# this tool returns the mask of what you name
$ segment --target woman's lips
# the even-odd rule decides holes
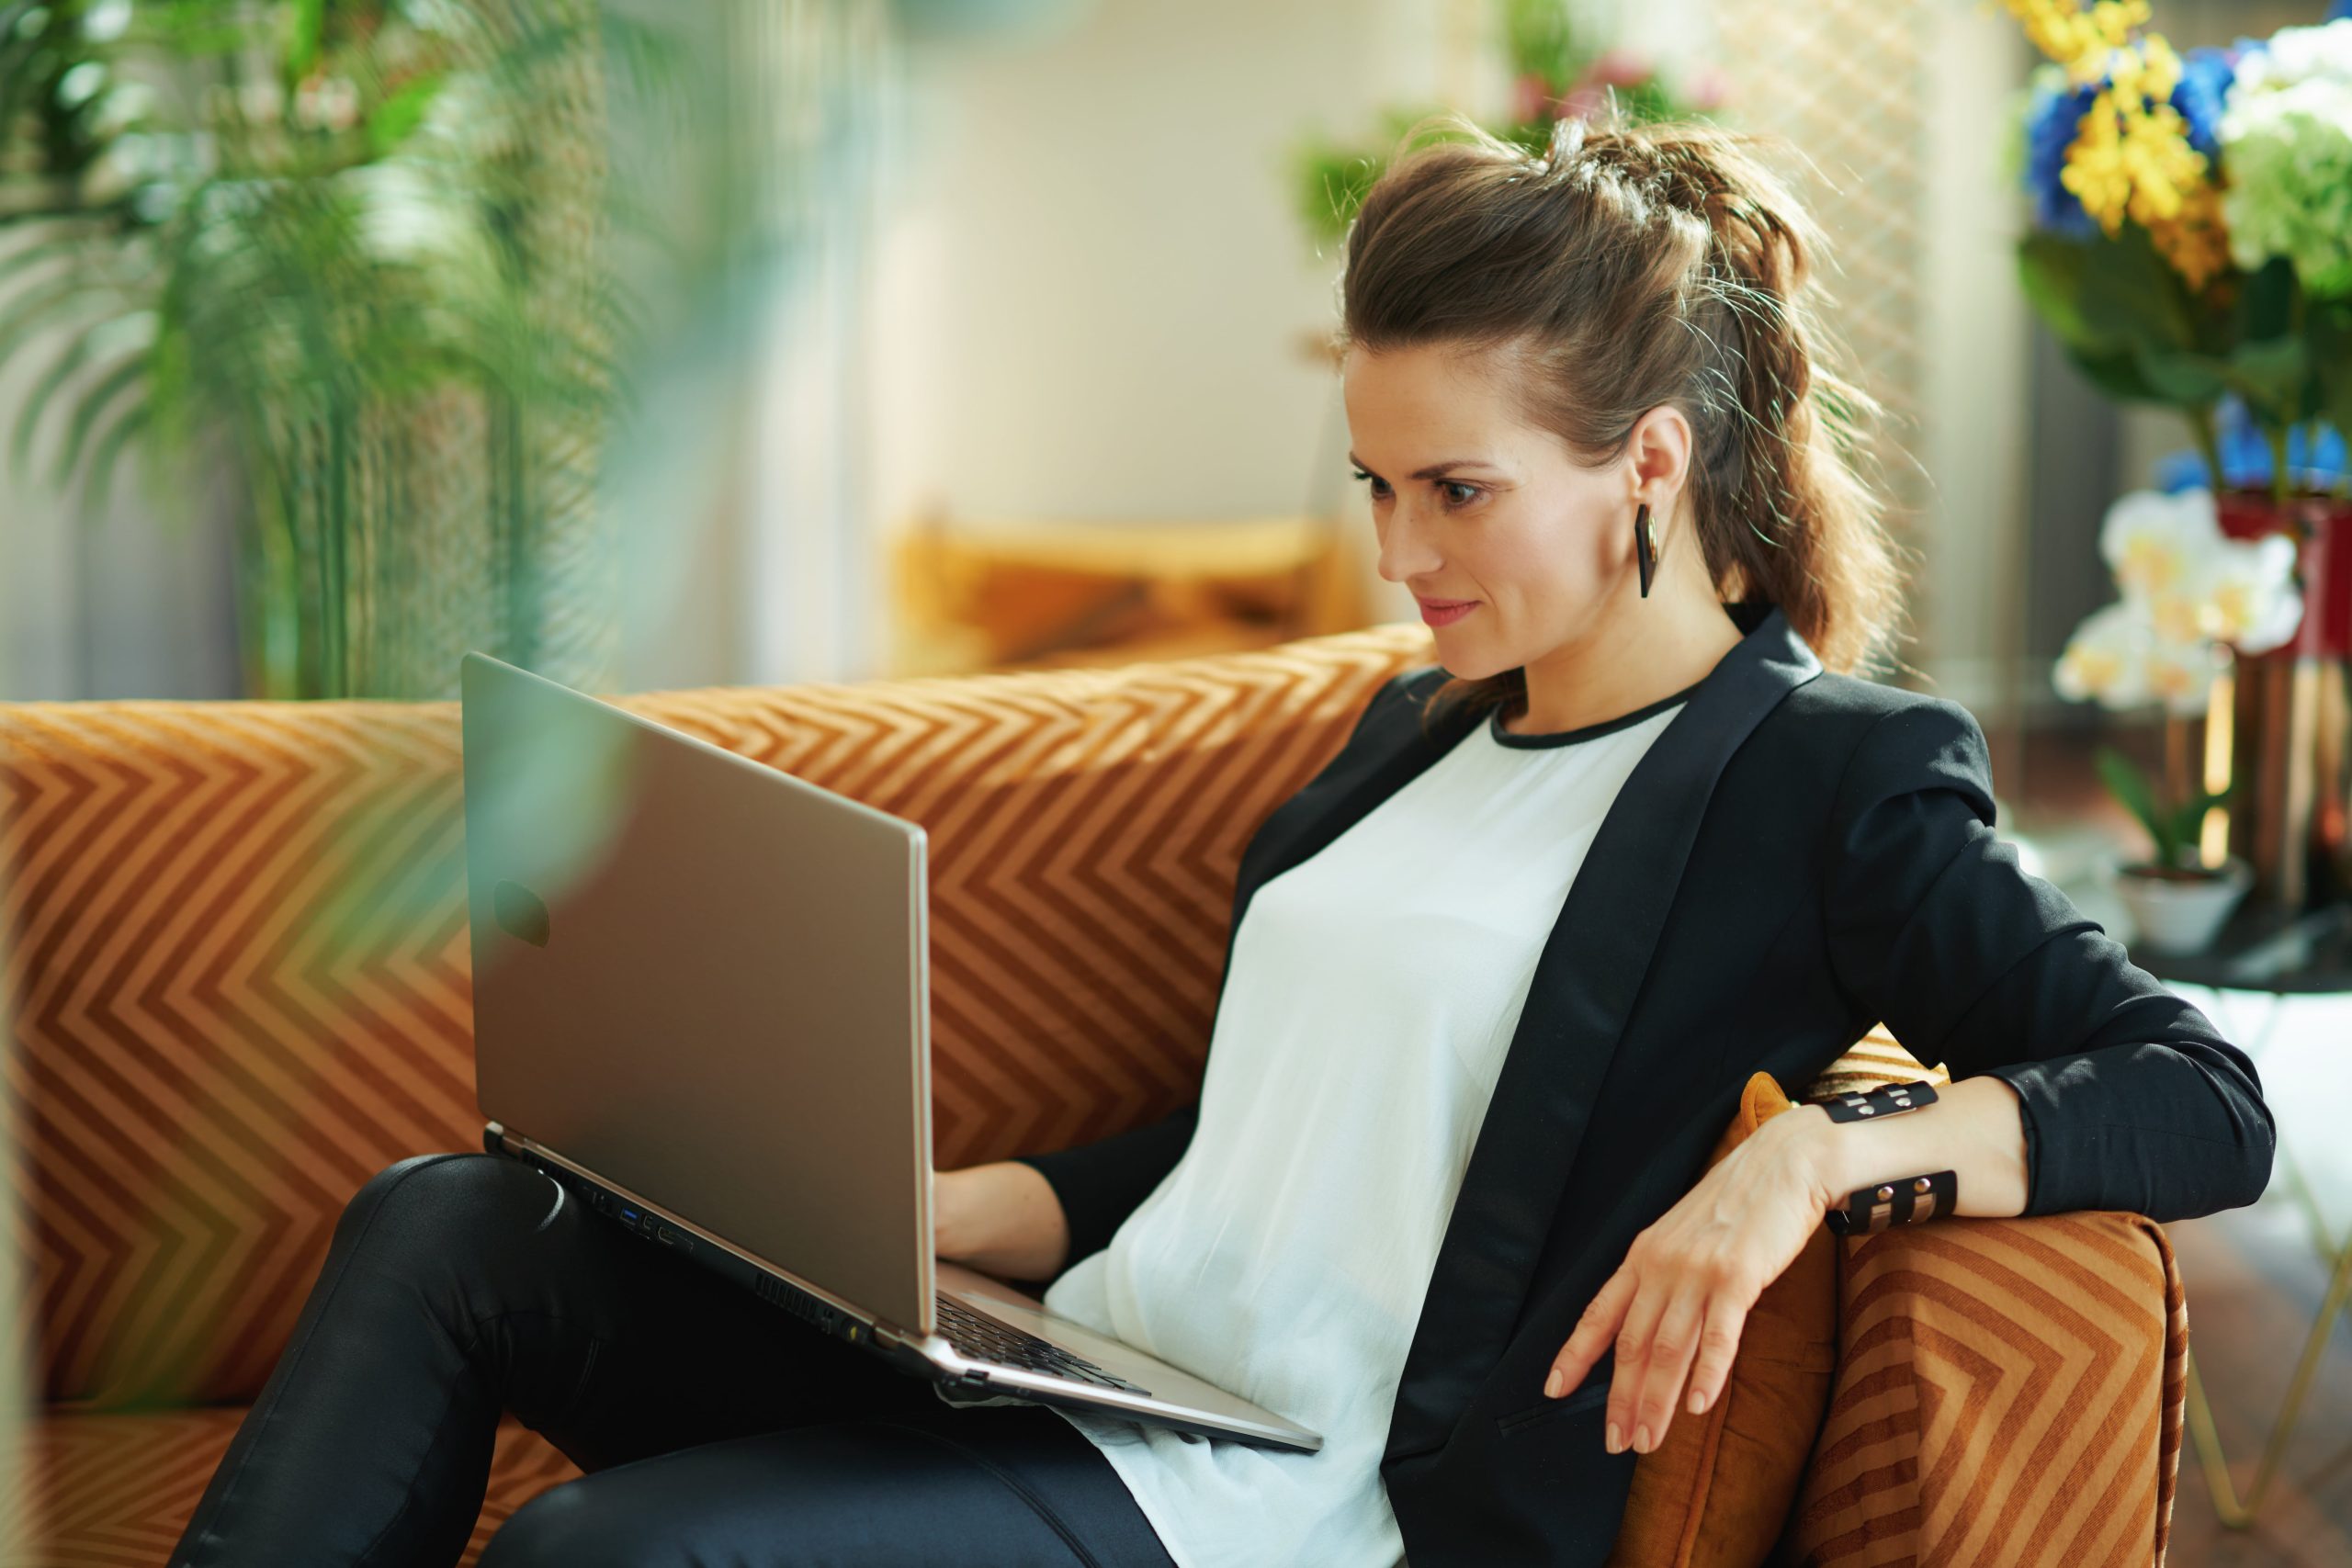
[[[1419,603],[1423,621],[1432,626],[1442,626],[1458,620],[1478,606],[1479,602],[1446,602],[1420,599]]]

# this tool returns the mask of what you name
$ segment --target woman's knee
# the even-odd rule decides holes
[[[511,1245],[517,1233],[527,1233],[561,1197],[551,1179],[519,1163],[483,1153],[419,1155],[400,1160],[368,1179],[346,1204],[337,1226],[337,1246],[366,1248],[375,1257],[415,1255],[443,1265],[474,1256],[495,1257]]]
[[[494,1532],[478,1561],[477,1568],[656,1568],[666,1560],[659,1554],[659,1543],[647,1539],[645,1520],[598,1504],[595,1488],[583,1478],[557,1485],[526,1502]]]

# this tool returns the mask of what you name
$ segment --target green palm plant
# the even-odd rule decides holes
[[[49,481],[62,491],[79,478],[85,512],[102,503],[121,455],[135,444],[158,459],[213,451],[233,465],[250,499],[240,518],[240,613],[248,690],[260,696],[454,695],[458,653],[474,646],[570,679],[594,679],[604,633],[593,471],[621,395],[616,356],[634,333],[635,305],[606,263],[606,228],[617,213],[604,166],[605,65],[616,59],[644,84],[673,80],[676,57],[666,37],[580,0],[19,0],[0,6],[0,230],[18,241],[0,260],[0,365],[30,351],[48,355],[8,438],[13,468],[25,473],[44,424],[58,435]],[[149,461],[150,494],[168,516],[176,500],[167,462]]]

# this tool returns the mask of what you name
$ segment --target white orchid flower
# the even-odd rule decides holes
[[[2125,600],[2094,612],[2078,626],[2052,671],[2055,689],[2070,701],[2095,700],[2110,710],[2126,710],[2145,704],[2155,695],[2149,682],[2149,657],[2157,638],[2139,603]]]
[[[2226,648],[2203,637],[2181,643],[2159,637],[2152,640],[2144,660],[2145,681],[2150,694],[2162,703],[2169,715],[2192,719],[2206,712],[2215,677],[2231,668],[2231,656]]]
[[[2302,595],[2292,581],[2298,548],[2293,538],[2280,533],[2252,540],[2224,539],[2216,547],[2208,573],[2208,616],[2205,634],[2246,654],[2266,652],[2286,644],[2300,628],[2303,609]]]
[[[2176,493],[2139,491],[2118,498],[2102,524],[2100,546],[2123,593],[2120,601],[2085,617],[2052,671],[2055,689],[2071,700],[2094,699],[2118,711],[2160,701],[2170,714],[2191,718],[2206,711],[2214,677],[2229,669],[2237,653],[2264,653],[2290,640],[2301,624],[2303,601],[2292,580],[2299,547],[2290,535],[2240,541],[2223,535],[2211,492],[2194,488]]]
[[[2132,491],[2115,500],[2107,513],[2100,531],[2100,550],[2125,597],[2154,600],[2166,595],[2197,593],[2207,551],[2222,538],[2217,507],[2211,491],[2199,488],[2170,493],[2154,491]]]
[[[2208,572],[2207,562],[2199,558],[2187,563],[2190,578],[2183,590],[2164,592],[2143,596],[2138,603],[2159,641],[2184,644],[2205,637],[2215,612],[2204,581]]]

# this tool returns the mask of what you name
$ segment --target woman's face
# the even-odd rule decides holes
[[[1473,679],[1539,662],[1555,650],[1590,638],[1608,620],[1604,608],[1639,592],[1632,531],[1635,502],[1645,498],[1643,463],[1679,484],[1679,468],[1657,468],[1656,423],[1682,416],[1669,408],[1646,416],[1625,459],[1598,471],[1577,466],[1557,436],[1521,423],[1505,399],[1502,378],[1456,347],[1430,345],[1375,354],[1351,347],[1342,364],[1344,400],[1359,479],[1367,485],[1378,538],[1378,570],[1414,593],[1434,632],[1440,662],[1455,675]],[[1668,519],[1654,513],[1661,536]],[[1467,602],[1466,614],[1443,608]]]

